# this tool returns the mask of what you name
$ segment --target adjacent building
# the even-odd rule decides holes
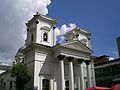
[[[98,63],[95,62],[95,71],[96,85],[99,86],[111,87],[112,85],[119,84],[120,82],[120,58],[113,60],[109,61],[109,59],[106,55],[106,58],[105,56],[101,56],[97,58],[99,62],[100,63],[96,62]]]
[[[112,60],[109,59],[110,57],[106,55],[103,55],[99,57],[94,57],[94,61],[95,71],[96,84],[97,86],[101,86],[110,87],[115,84],[119,84],[120,82],[120,58]],[[118,37],[116,38],[118,50],[119,57],[120,55],[120,37]]]
[[[120,37],[118,37],[116,38],[118,50],[118,52],[120,58]]]
[[[15,88],[14,84],[13,86],[14,82],[14,78],[13,78],[9,75],[11,75],[9,72],[9,68],[10,70],[11,66],[7,64],[5,64],[1,62],[0,65],[0,90],[16,90],[12,88]],[[10,77],[10,78],[9,79],[9,77]]]
[[[7,64],[5,64],[1,62],[0,63],[0,74],[4,72],[10,68],[11,66]]]

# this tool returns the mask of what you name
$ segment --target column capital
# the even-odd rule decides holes
[[[84,60],[85,59],[77,59],[78,63],[81,64]]]
[[[87,64],[85,65],[90,65],[88,64],[92,61],[88,60],[85,60],[83,61]]]
[[[74,58],[75,57],[69,57],[71,56],[67,57],[68,62],[72,62]]]
[[[65,57],[65,55],[59,55],[56,57],[60,60],[63,60]]]

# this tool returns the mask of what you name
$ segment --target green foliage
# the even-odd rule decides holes
[[[29,81],[31,79],[31,75],[27,68],[24,64],[17,64],[13,66],[11,70],[11,77],[13,77],[17,80],[15,82],[16,86],[16,90],[24,90],[25,86]]]

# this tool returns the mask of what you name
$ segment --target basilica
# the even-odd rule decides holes
[[[51,18],[47,16],[42,15],[38,13],[36,13],[31,20],[30,20],[26,23],[27,31],[27,38],[25,41],[25,45],[19,49],[17,53],[16,54],[15,59],[16,63],[24,63],[32,74],[32,78],[28,84],[29,89],[32,90],[84,90],[84,89],[95,85],[94,66],[93,62],[91,58],[91,54],[93,53],[92,49],[91,51],[90,38],[91,33],[78,27],[74,28],[73,30],[69,31],[65,34],[66,39],[65,42],[56,44],[55,28],[56,20]],[[6,73],[4,71],[4,74],[0,75],[0,78],[3,77],[3,81],[4,83],[5,81],[7,88],[2,90],[9,90],[9,86],[6,80],[11,78],[5,78]],[[13,89],[10,90],[14,90],[14,83],[13,85]],[[10,79],[12,80],[14,80],[14,79]]]

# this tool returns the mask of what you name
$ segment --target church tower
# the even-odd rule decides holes
[[[56,23],[55,19],[50,18],[40,14],[37,12],[35,16],[34,14],[34,17],[29,21],[28,22],[27,24],[26,22],[27,29],[27,33],[26,46],[31,45],[29,44],[36,43],[46,45],[51,47],[55,45],[54,26]]]
[[[46,16],[42,15],[38,13],[36,13],[32,19],[26,23],[27,29],[27,33],[26,46],[25,44],[26,48],[23,51],[24,57],[25,55],[25,59],[24,63],[25,63],[32,74],[32,78],[29,85],[32,90],[33,90],[33,87],[36,90],[42,90],[42,78],[45,78],[42,75],[46,73],[48,71],[50,71],[49,68],[47,70],[43,70],[44,66],[43,68],[44,64],[46,69],[46,67],[50,67],[48,66],[50,65],[45,65],[46,61],[47,62],[54,59],[50,59],[54,56],[51,56],[52,51],[50,50],[48,49],[50,49],[56,44],[55,41],[54,27],[56,23],[56,20]]]

